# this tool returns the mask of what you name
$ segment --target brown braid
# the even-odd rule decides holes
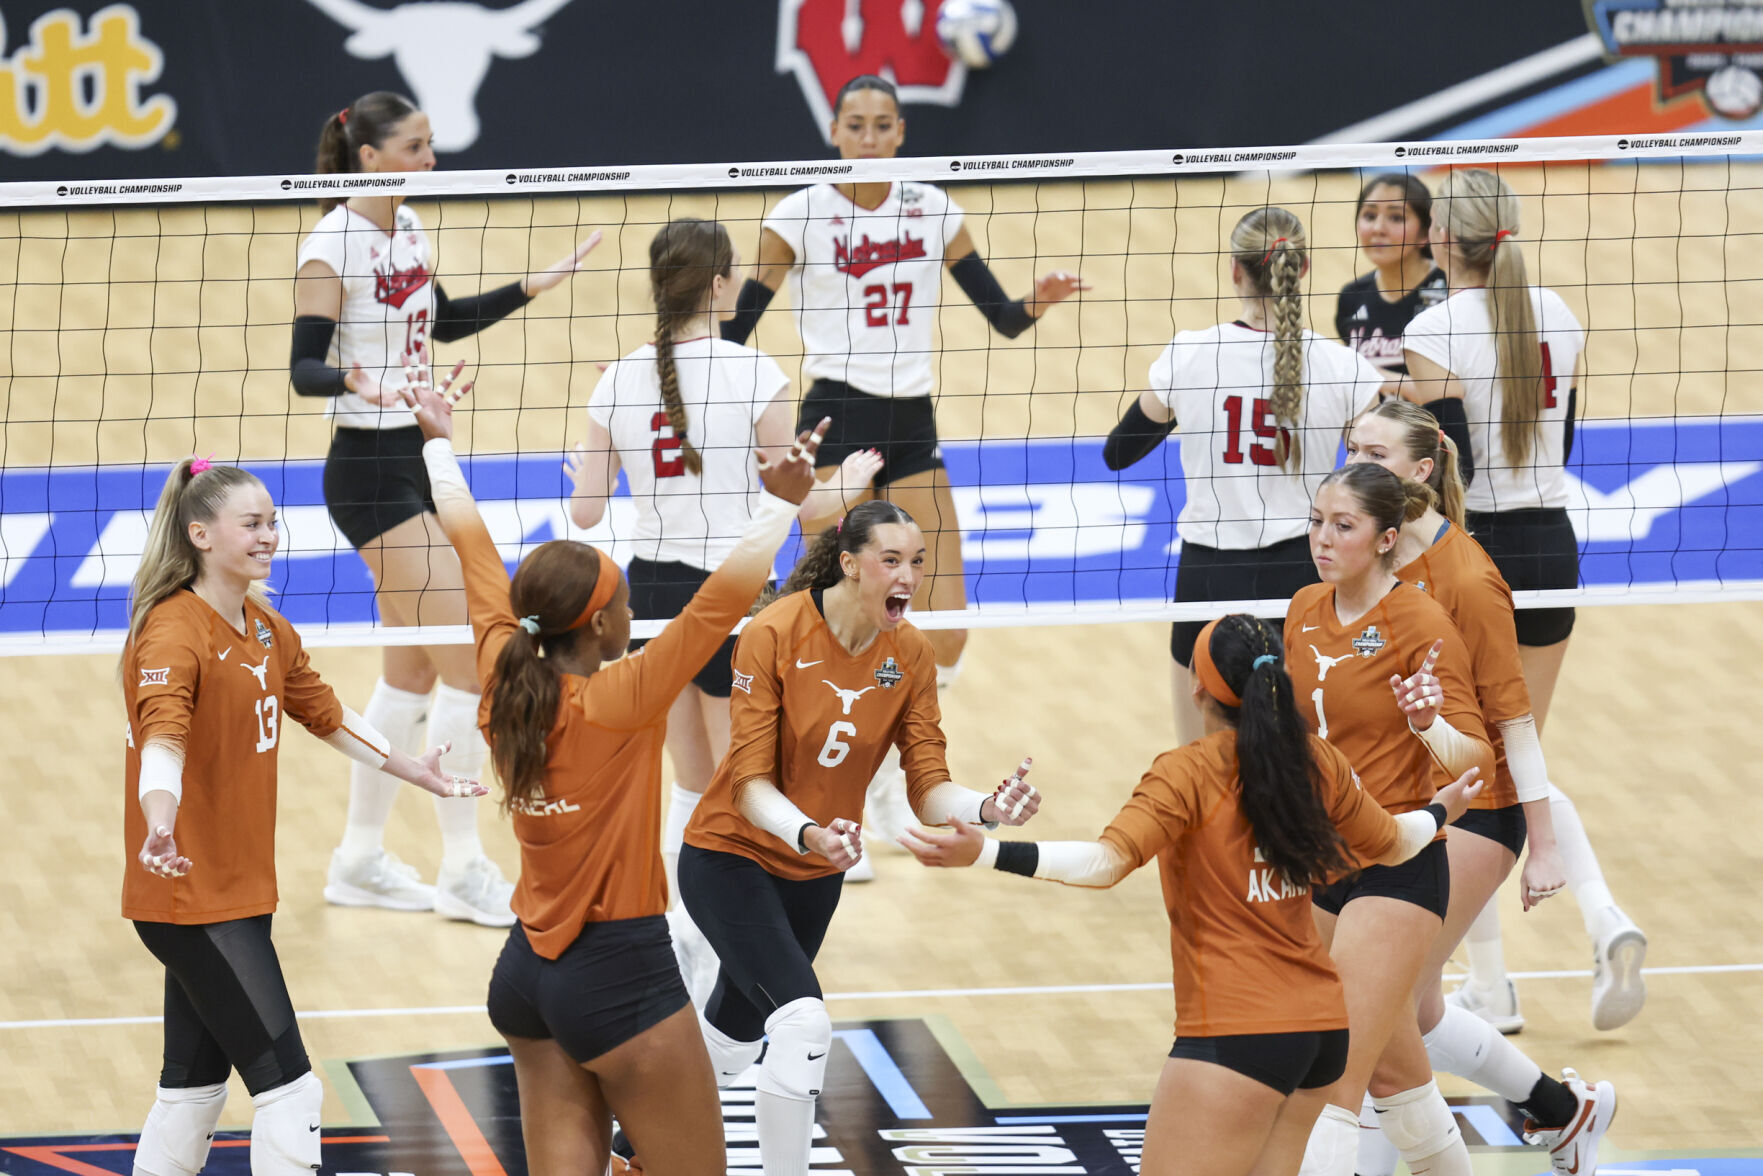
[[[1282,208],[1266,207],[1254,210],[1239,221],[1230,238],[1234,258],[1251,277],[1260,296],[1272,299],[1271,317],[1274,329],[1274,365],[1270,404],[1281,427],[1276,451],[1285,472],[1296,473],[1302,464],[1300,429],[1303,407],[1303,307],[1298,287],[1307,262],[1307,245],[1303,224],[1294,214]]]
[[[674,356],[675,333],[680,325],[707,312],[713,278],[731,276],[733,255],[728,234],[720,224],[695,218],[680,218],[665,225],[652,241],[650,251],[652,293],[657,315],[655,345],[657,373],[664,411],[674,435],[680,441],[680,458],[686,470],[695,475],[702,474],[702,458],[688,438],[689,421],[682,399]]]

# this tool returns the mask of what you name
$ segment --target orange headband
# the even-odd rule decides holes
[[[1217,701],[1226,706],[1234,708],[1241,705],[1241,698],[1227,686],[1215,665],[1209,650],[1209,643],[1218,624],[1217,618],[1203,626],[1196,640],[1193,656],[1193,670],[1205,691]]]
[[[593,615],[607,605],[616,591],[619,580],[619,571],[613,560],[600,548],[589,546],[597,558],[598,572],[594,587],[585,608],[569,627],[573,630],[586,624]]]

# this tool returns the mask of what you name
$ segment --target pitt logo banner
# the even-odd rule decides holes
[[[139,149],[160,141],[171,129],[176,119],[176,101],[164,94],[142,100],[141,87],[158,79],[164,62],[160,48],[141,36],[139,15],[131,5],[113,4],[94,13],[83,29],[80,15],[68,9],[55,9],[35,19],[27,37],[10,50],[5,18],[0,15],[0,151],[30,157],[53,149],[84,153],[103,146]]]

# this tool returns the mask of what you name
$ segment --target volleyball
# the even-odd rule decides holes
[[[1711,74],[1706,84],[1707,103],[1715,113],[1730,119],[1746,118],[1763,109],[1763,81],[1754,70],[1735,65],[1729,65]]]
[[[936,30],[940,43],[950,57],[972,68],[987,68],[1009,50],[1015,39],[1017,28],[1016,13],[1008,0],[945,0],[938,12]]]

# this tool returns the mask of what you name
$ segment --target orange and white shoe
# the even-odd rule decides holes
[[[1563,1068],[1562,1082],[1575,1096],[1578,1106],[1568,1124],[1560,1128],[1544,1128],[1532,1121],[1526,1122],[1524,1138],[1531,1145],[1548,1148],[1553,1171],[1561,1176],[1596,1176],[1598,1147],[1617,1111],[1617,1098],[1613,1085],[1607,1081],[1588,1085],[1572,1068]]]

